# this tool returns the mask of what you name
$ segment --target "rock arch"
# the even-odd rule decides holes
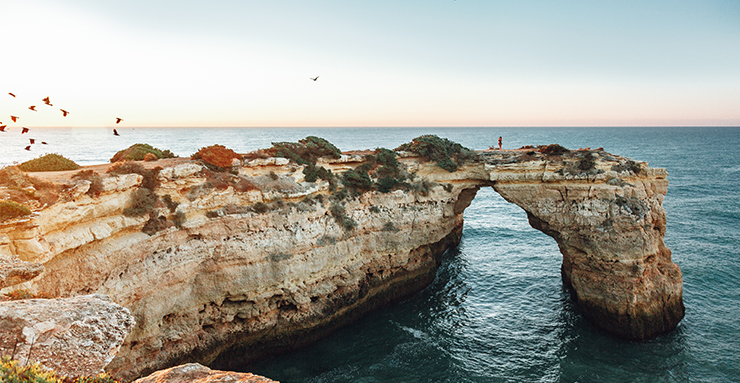
[[[671,259],[671,252],[664,244],[666,218],[662,203],[668,184],[666,171],[600,151],[589,152],[597,161],[589,171],[577,171],[578,153],[570,159],[553,156],[521,159],[525,153],[493,152],[487,156],[483,169],[468,169],[471,176],[467,181],[477,182],[461,192],[455,207],[456,214],[469,205],[480,186],[490,186],[508,202],[516,204],[526,212],[530,225],[555,239],[563,256],[561,271],[564,284],[569,288],[583,315],[599,328],[625,338],[639,340],[647,339],[673,330],[683,318],[685,311],[682,298],[682,275],[679,268]]]

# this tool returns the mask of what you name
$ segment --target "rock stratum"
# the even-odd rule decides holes
[[[36,209],[32,216],[0,223],[0,277],[4,293],[18,288],[53,297],[102,294],[129,311],[137,323],[105,371],[127,381],[181,363],[196,362],[225,370],[253,359],[306,344],[380,306],[418,292],[432,281],[443,253],[460,242],[464,212],[480,187],[492,187],[506,199],[525,210],[532,226],[555,239],[563,255],[562,276],[584,316],[603,330],[631,339],[647,339],[674,329],[683,317],[682,276],[663,241],[666,220],[662,202],[667,189],[667,171],[594,149],[555,154],[526,149],[511,151],[491,150],[452,173],[408,153],[400,153],[400,165],[411,178],[404,188],[384,193],[374,190],[337,197],[336,185],[324,180],[306,182],[302,166],[283,158],[257,159],[236,164],[232,173],[215,173],[193,160],[175,159],[144,163],[147,167],[161,166],[153,192],[161,201],[142,217],[124,213],[138,202],[144,177],[138,174],[111,175],[97,169],[103,181],[97,193],[89,193],[91,181],[71,178],[72,171],[40,174],[46,180],[65,185],[64,196],[57,203]],[[346,154],[337,160],[320,159],[318,164],[338,175],[365,164],[361,155]]]

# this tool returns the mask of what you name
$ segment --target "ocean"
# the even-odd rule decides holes
[[[524,210],[506,202],[491,189],[482,189],[466,212],[462,241],[456,250],[447,252],[434,282],[419,294],[381,309],[307,347],[245,366],[241,369],[287,383],[302,382],[740,382],[740,181],[740,128],[726,127],[504,128],[242,128],[118,128],[118,138],[107,128],[37,128],[22,136],[19,131],[0,133],[0,166],[28,160],[45,153],[59,153],[82,164],[106,163],[115,152],[139,141],[186,157],[205,145],[222,144],[239,152],[270,147],[272,141],[295,141],[311,134],[325,138],[343,150],[393,148],[423,134],[434,134],[456,141],[471,149],[484,149],[497,144],[498,137],[502,135],[504,148],[556,143],[572,149],[602,147],[607,151],[668,169],[670,182],[664,204],[667,215],[666,243],[683,273],[686,316],[675,331],[647,342],[634,342],[615,338],[597,329],[580,316],[560,278],[561,255],[554,240],[529,226]],[[24,150],[29,138],[38,139],[29,152]]]

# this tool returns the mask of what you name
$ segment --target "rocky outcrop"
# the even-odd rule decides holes
[[[125,338],[134,326],[135,321],[127,309],[110,301],[107,297],[96,295],[59,299],[33,299],[17,301],[0,302],[0,355],[24,361],[38,362],[47,368],[55,370],[58,375],[72,377],[96,375],[102,373],[104,368],[116,355]]]
[[[16,285],[32,279],[39,275],[44,269],[42,264],[22,261],[15,256],[7,254],[4,256],[0,256],[0,289],[7,287]]]
[[[464,212],[480,187],[491,187],[526,211],[533,226],[555,238],[563,254],[563,279],[586,316],[603,329],[632,339],[644,339],[674,328],[683,315],[681,274],[663,243],[665,216],[661,203],[667,186],[666,172],[596,149],[550,155],[532,150],[483,152],[481,162],[469,164],[452,173],[407,154],[400,159],[405,170],[415,176],[406,189],[383,193],[376,191],[342,197],[329,181],[305,182],[302,167],[283,159],[259,160],[237,167],[238,175],[212,172],[189,160],[169,161],[159,173],[159,185],[154,192],[165,202],[153,207],[151,217],[122,214],[138,198],[136,188],[143,181],[139,175],[106,176],[100,196],[89,197],[83,180],[73,186],[69,198],[39,211],[30,221],[11,230],[0,228],[10,244],[0,249],[27,262],[43,263],[45,272],[20,286],[36,293],[64,296],[103,293],[130,310],[138,322],[107,370],[120,378],[129,379],[180,363],[196,361],[223,369],[274,352],[302,345],[379,306],[419,291],[433,279],[442,252],[459,244]],[[364,163],[360,156],[346,156],[319,164],[338,174]]]
[[[133,383],[218,383],[225,382],[252,383],[279,383],[279,382],[260,376],[249,373],[241,373],[226,371],[212,370],[202,365],[195,363],[186,364],[155,372],[148,376],[137,380]]]

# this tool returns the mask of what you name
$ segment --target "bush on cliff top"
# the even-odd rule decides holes
[[[538,151],[541,153],[552,155],[561,155],[569,152],[571,151],[562,146],[558,144],[551,144],[549,145],[544,145],[538,146]]]
[[[102,374],[92,377],[88,376],[75,379],[57,376],[56,372],[45,369],[40,363],[21,363],[4,355],[0,361],[0,382],[19,383],[120,383],[106,374]]]
[[[404,144],[395,149],[398,151],[406,151],[414,153],[426,161],[435,161],[437,165],[450,172],[456,171],[459,166],[468,161],[476,160],[478,156],[476,153],[450,140],[441,138],[435,135],[423,135],[412,140],[412,142]]]
[[[231,168],[234,159],[241,159],[241,156],[232,150],[225,147],[225,146],[217,144],[201,148],[191,156],[191,158],[201,160],[214,171],[224,171]]]
[[[0,202],[0,222],[19,217],[30,215],[31,213],[30,209],[26,206],[22,204],[12,201],[4,200]]]
[[[153,147],[148,144],[138,143],[116,153],[110,160],[111,163],[115,162],[128,160],[139,161],[144,160],[147,154],[151,153],[159,159],[166,158],[172,158],[176,157],[170,150],[161,150]]]
[[[58,154],[52,153],[30,160],[18,165],[18,168],[23,171],[30,172],[56,171],[75,170],[79,169],[80,167],[77,163]]]
[[[309,136],[296,142],[273,142],[271,150],[276,157],[283,157],[302,165],[315,164],[318,158],[327,157],[337,159],[341,157],[341,151],[335,146],[326,140],[322,138],[314,136]]]

